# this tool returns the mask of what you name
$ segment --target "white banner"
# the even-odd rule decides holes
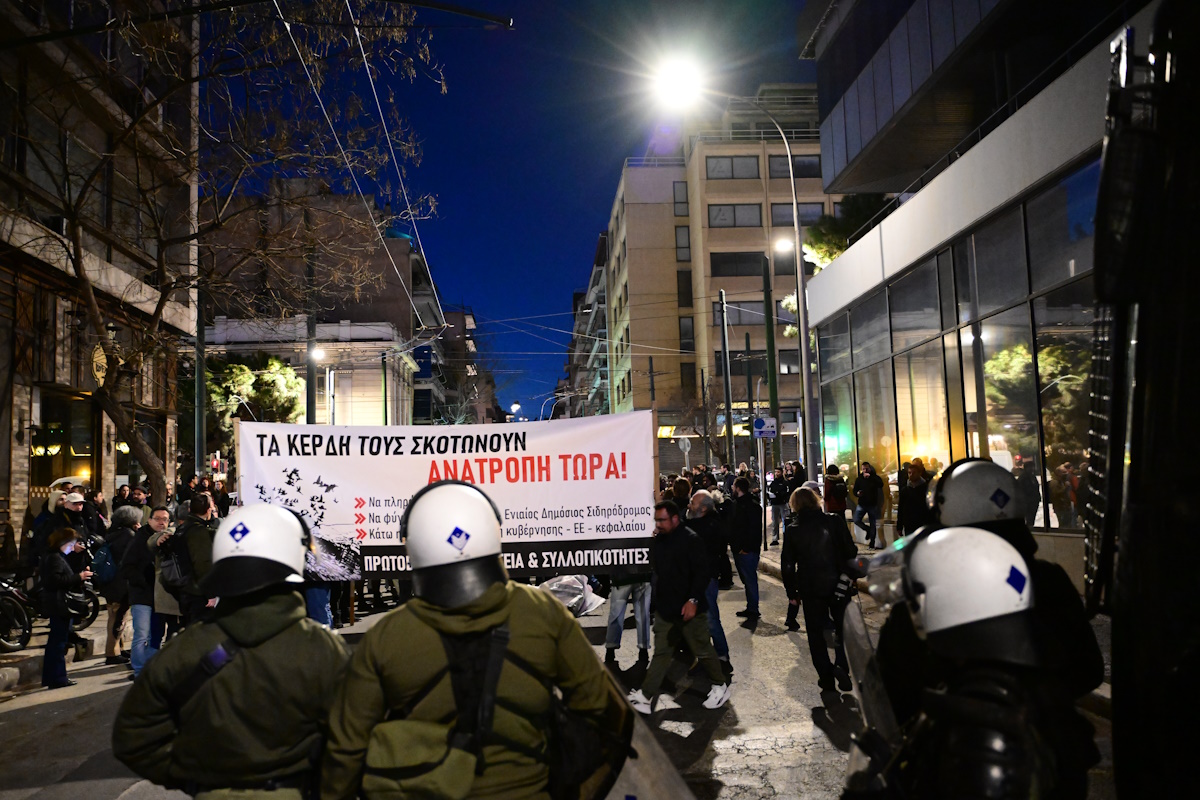
[[[401,576],[409,570],[406,550],[398,537],[399,522],[412,495],[429,483],[450,478],[477,484],[501,509],[504,559],[511,575],[601,574],[639,567],[647,569],[657,476],[653,472],[653,435],[651,411],[624,414],[527,423],[447,426],[312,426],[244,422],[239,425],[238,450],[239,498],[244,503],[264,501],[290,507],[305,517],[318,543],[317,557],[310,561],[310,570],[326,581]]]

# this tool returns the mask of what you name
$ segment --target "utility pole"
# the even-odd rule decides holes
[[[381,353],[382,371],[382,390],[383,412],[383,425],[388,426],[388,379],[387,352]]]
[[[753,406],[751,341],[750,332],[745,333],[745,372],[747,395],[747,431],[752,433],[752,428],[754,413]],[[754,448],[752,440],[748,444],[748,460],[753,460]],[[759,471],[763,466],[759,463]]]
[[[725,434],[727,450],[725,463],[735,465],[733,438],[732,392],[731,383],[726,296],[725,290],[721,289],[718,294],[721,307],[722,323],[721,339],[722,343],[723,367],[723,381],[725,397],[725,407],[726,415]]]
[[[773,298],[773,282],[771,270],[770,259],[764,256],[763,263],[763,287],[765,320],[766,324],[767,376],[770,416],[779,423],[779,405],[777,379],[777,357],[775,343],[775,306]],[[781,443],[778,436],[771,440],[772,466],[781,464]],[[760,472],[766,465],[760,464]]]
[[[317,403],[316,380],[317,373],[315,356],[316,340],[315,254],[311,249],[306,255],[307,312],[306,327],[306,424],[316,425],[316,407]],[[311,231],[312,227],[310,209],[304,209],[305,230]]]
[[[707,401],[708,402],[705,370],[701,367],[701,388],[702,410],[705,456],[705,464],[711,464],[711,447],[709,439],[708,414]]]

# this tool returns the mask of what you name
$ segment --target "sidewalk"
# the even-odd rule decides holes
[[[1089,712],[1110,720],[1112,716],[1111,697],[1111,653],[1112,643],[1110,618],[1098,614],[1091,622],[1105,662],[1105,682],[1090,694],[1079,701],[1079,705]],[[867,592],[863,581],[859,581],[859,597],[867,627],[874,633],[878,632],[886,618],[886,613]],[[765,548],[760,555],[759,572],[782,581],[780,562],[781,546]],[[884,540],[888,545],[894,540],[892,534],[893,524],[884,523]],[[860,555],[870,555],[874,552],[861,543],[855,535]]]
[[[48,623],[46,619],[40,618],[34,621],[32,636],[27,647],[14,653],[0,653],[0,702],[41,687],[43,654],[48,633]],[[86,640],[87,656],[80,662],[75,662],[75,647],[68,646],[66,657],[69,676],[72,669],[82,664],[94,665],[95,659],[103,659],[107,611],[103,605],[96,621],[78,633]]]

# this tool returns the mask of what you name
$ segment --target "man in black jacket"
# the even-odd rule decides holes
[[[903,536],[910,535],[934,520],[926,502],[928,484],[920,458],[915,460],[908,465],[906,485],[900,489],[898,507],[897,526]]]
[[[654,653],[642,687],[629,693],[628,700],[639,713],[650,713],[673,656],[680,643],[686,644],[703,668],[713,684],[703,706],[715,710],[726,703],[731,692],[709,636],[705,590],[710,578],[711,562],[698,535],[683,524],[678,507],[670,500],[655,505],[655,534],[650,546],[651,564],[655,579]]]
[[[762,508],[751,493],[748,479],[740,476],[733,483],[734,506],[731,527],[731,543],[734,554],[734,561],[745,589],[747,608],[737,612],[737,616],[753,620],[759,617],[759,593],[757,572],[763,536]]]
[[[694,493],[689,501],[687,526],[699,535],[710,561],[709,572],[710,578],[705,589],[709,630],[711,638],[719,659],[727,664],[730,660],[728,644],[719,615],[718,592],[722,561],[728,570],[728,536],[726,527],[718,514],[713,496],[709,491],[703,489]]]
[[[140,673],[147,660],[157,652],[160,646],[165,625],[163,620],[154,610],[155,565],[149,542],[152,537],[156,540],[166,531],[171,519],[170,511],[164,505],[152,509],[149,522],[138,529],[120,564],[120,573],[127,583],[133,628],[133,637],[130,655],[130,663],[135,677]]]
[[[875,548],[878,523],[883,496],[885,489],[881,478],[877,475],[873,466],[869,462],[863,461],[860,476],[855,480],[853,488],[857,503],[853,516],[853,523],[864,530],[868,547]],[[869,524],[862,522],[865,515]]]

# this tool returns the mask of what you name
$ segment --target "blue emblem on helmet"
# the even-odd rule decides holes
[[[447,540],[447,542],[461,552],[463,551],[471,535],[457,526],[452,532]]]
[[[1014,588],[1019,594],[1023,593],[1027,580],[1026,576],[1014,566],[1012,566],[1006,582]]]
[[[245,524],[239,522],[236,526],[229,531],[229,535],[238,543],[250,533],[250,531]]]
[[[989,499],[1000,508],[1004,508],[1011,499],[1009,495],[1002,490],[998,488]]]

